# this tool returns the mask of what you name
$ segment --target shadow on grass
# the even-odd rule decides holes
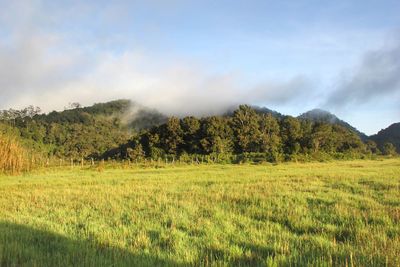
[[[273,259],[275,257],[276,251],[272,248],[255,244],[247,243],[239,243],[240,247],[247,252],[246,255],[239,258],[233,260],[230,265],[237,266],[266,266],[266,260],[267,258],[271,258]]]
[[[183,264],[164,259],[151,255],[135,254],[126,250],[96,243],[89,241],[78,241],[69,239],[61,235],[47,231],[34,229],[26,226],[5,222],[0,222],[0,266],[183,266]]]

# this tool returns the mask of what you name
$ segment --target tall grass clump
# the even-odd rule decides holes
[[[27,154],[25,150],[19,143],[16,139],[10,136],[0,133],[0,173],[17,174],[27,169],[28,166],[26,158],[27,158]]]

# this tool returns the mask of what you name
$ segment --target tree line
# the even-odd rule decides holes
[[[198,118],[191,116],[180,119],[176,117],[170,117],[166,123],[141,132],[133,136],[129,142],[104,154],[103,157],[136,160],[147,158],[155,160],[162,158],[192,158],[204,157],[230,161],[255,160],[255,159],[273,162],[297,159],[320,159],[329,157],[340,158],[359,158],[382,153],[374,142],[370,140],[364,143],[356,133],[350,129],[340,125],[295,118],[290,116],[277,117],[270,113],[261,113],[247,105],[242,105],[229,116],[213,116],[202,118]],[[389,147],[383,154],[394,154],[393,150]]]
[[[372,141],[363,142],[357,133],[350,129],[340,125],[286,116],[279,116],[270,112],[263,112],[246,105],[241,105],[231,115],[199,118],[192,116],[181,118],[171,117],[164,123],[139,131],[122,120],[130,102],[120,100],[85,108],[79,106],[62,112],[52,112],[48,114],[40,114],[40,108],[30,107],[21,111],[12,110],[0,112],[0,131],[17,136],[26,147],[51,157],[63,158],[124,159],[139,161],[146,159],[155,160],[204,160],[232,162],[251,160],[275,162],[290,160],[306,160],[330,158],[358,158],[381,154],[394,155],[393,145],[387,144],[381,149]],[[159,122],[162,120],[151,114],[150,118]],[[140,120],[146,120],[145,116]]]
[[[112,103],[106,106],[93,106],[92,109],[77,107],[60,112],[55,111],[48,114],[40,114],[35,107],[34,112],[28,113],[22,111],[10,110],[0,112],[0,132],[16,137],[30,152],[41,154],[49,157],[68,158],[100,158],[101,155],[112,148],[129,141],[129,133],[122,125],[121,120],[118,116],[114,116],[114,112],[120,109],[120,107]]]

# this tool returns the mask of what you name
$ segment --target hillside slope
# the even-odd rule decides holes
[[[396,151],[400,154],[400,121],[399,123],[395,123],[384,129],[383,129],[376,134],[371,136],[370,138],[377,143],[378,147],[382,149],[384,144],[387,143],[391,143],[396,147]]]
[[[355,128],[348,123],[340,119],[335,115],[333,114],[328,111],[320,109],[313,109],[298,116],[299,119],[305,119],[310,120],[314,122],[321,122],[340,125],[354,132],[364,141],[368,139],[368,136]]]
[[[79,107],[62,111],[54,111],[47,114],[41,114],[34,117],[35,120],[43,121],[47,123],[87,123],[95,118],[99,118],[111,120],[119,120],[126,128],[131,129],[139,130],[164,123],[168,117],[153,109],[150,109],[139,104],[126,99],[122,99],[103,103],[97,103],[91,106],[85,107]]]

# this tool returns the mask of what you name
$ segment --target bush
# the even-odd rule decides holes
[[[387,156],[392,156],[396,155],[396,150],[395,146],[391,143],[385,143],[383,147],[383,154]]]

